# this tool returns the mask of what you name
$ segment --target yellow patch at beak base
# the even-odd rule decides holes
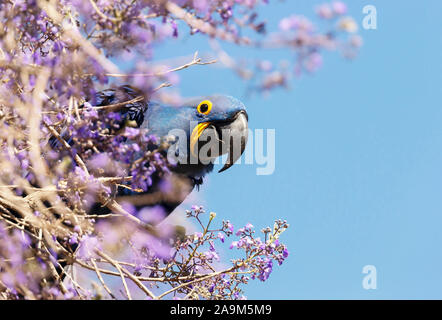
[[[195,145],[196,145],[198,140],[202,133],[210,124],[210,122],[202,122],[204,123],[199,123],[193,130],[190,139],[190,150],[193,156],[197,157],[198,156],[194,153],[195,151]]]

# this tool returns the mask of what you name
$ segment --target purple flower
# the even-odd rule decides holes
[[[312,72],[316,71],[321,67],[323,63],[323,59],[320,53],[315,52],[311,54],[310,54],[304,62],[304,65],[306,69],[310,72]]]
[[[259,266],[260,268],[258,278],[262,281],[266,281],[269,277],[271,273],[273,270],[273,263],[271,259],[265,258],[267,259],[262,260],[260,266]]]
[[[248,223],[247,223],[245,227],[244,226],[245,230],[251,231],[254,227],[252,224]]]
[[[172,20],[171,23],[172,28],[173,30],[173,34],[172,32],[173,37],[176,37],[174,38],[178,37],[178,28],[176,22]]]
[[[199,240],[203,238],[203,234],[200,232],[195,232],[194,234],[194,238],[195,240]]]
[[[340,1],[336,1],[332,3],[332,7],[334,12],[339,15],[343,15],[347,13],[347,8],[346,4]]]
[[[279,26],[280,30],[284,31],[288,31],[297,28],[299,23],[298,18],[297,16],[290,16],[292,17],[284,18],[279,22]]]
[[[202,13],[206,13],[208,11],[209,7],[209,1],[207,0],[193,0],[193,5],[198,12]]]
[[[53,52],[55,53],[59,52],[63,50],[64,46],[62,42],[63,41],[55,41],[53,47]]]
[[[238,241],[233,241],[229,247],[231,249],[239,247],[238,246]]]
[[[219,260],[219,257],[216,251],[207,251],[205,252],[204,253],[204,254],[206,258],[206,259],[210,260],[215,259],[215,260]]]
[[[166,216],[166,214],[164,211],[163,207],[159,206],[155,206],[151,208],[143,208],[138,214],[139,218],[143,221],[152,224],[157,224],[163,220]]]
[[[286,258],[288,257],[289,253],[288,249],[286,248],[284,248],[283,253],[283,257]]]
[[[124,210],[133,215],[137,214],[136,213],[136,207],[132,204],[128,202],[122,202],[121,205]]]
[[[78,235],[79,234],[75,233],[69,238],[69,244],[74,245],[72,244],[77,244],[78,242]]]
[[[135,139],[140,133],[140,129],[130,127],[126,127],[125,129],[124,136],[125,136],[131,139]]]
[[[95,156],[94,156],[90,162],[90,165],[95,168],[104,168],[108,165],[110,161],[109,156],[105,153],[101,153]]]
[[[97,238],[98,237],[86,235],[82,237],[80,241],[80,245],[77,252],[77,256],[82,259],[89,259],[93,256],[95,248],[100,250],[101,247]]]
[[[318,15],[319,16],[324,19],[329,19],[333,18],[334,14],[334,13],[331,6],[328,4],[324,4],[317,7],[316,11]]]

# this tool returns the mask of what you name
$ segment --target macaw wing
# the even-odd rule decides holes
[[[144,122],[144,115],[147,110],[148,105],[143,93],[139,90],[128,85],[124,85],[114,89],[107,89],[96,93],[94,98],[88,100],[92,105],[98,107],[122,104],[121,107],[113,111],[121,114],[123,122],[127,120],[136,121],[138,128]],[[123,103],[134,100],[136,101],[124,104]],[[140,100],[136,99],[140,97]]]
[[[120,105],[118,108],[112,108],[112,112],[116,112],[121,115],[120,128],[123,127],[128,120],[136,122],[136,126],[140,127],[144,120],[144,115],[148,108],[148,104],[146,99],[141,91],[128,85],[124,85],[114,89],[106,89],[98,92],[85,100],[93,106],[91,107],[102,107]],[[72,139],[68,134],[67,130],[63,129],[60,133],[60,135],[67,143],[72,144]],[[56,149],[60,146],[60,142],[54,137],[50,137],[49,142],[52,149]],[[84,107],[84,104],[79,106],[80,111]],[[128,103],[124,103],[133,100],[135,101]]]

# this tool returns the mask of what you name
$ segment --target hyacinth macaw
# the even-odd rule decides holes
[[[145,99],[126,105],[119,111],[125,120],[135,122],[137,127],[149,129],[149,134],[156,136],[160,139],[168,139],[170,146],[169,152],[173,153],[175,157],[175,165],[171,167],[171,174],[161,178],[153,176],[152,184],[147,191],[142,193],[130,191],[126,189],[118,190],[116,200],[121,203],[129,202],[139,209],[143,207],[160,207],[166,216],[182,203],[195,187],[199,188],[205,175],[213,170],[213,161],[218,157],[224,154],[228,154],[227,160],[220,172],[229,168],[239,159],[245,148],[248,136],[248,117],[244,104],[235,98],[224,95],[213,95],[189,99],[183,102],[181,106],[169,106],[149,101]],[[105,106],[129,101],[144,95],[137,89],[126,85],[114,89],[110,89],[99,92],[89,101],[93,106]],[[185,133],[185,141],[174,134]],[[204,153],[200,152],[203,148],[210,151]],[[95,205],[94,210],[102,210]]]

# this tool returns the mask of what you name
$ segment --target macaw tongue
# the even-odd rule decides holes
[[[245,149],[247,143],[248,137],[248,124],[247,115],[243,112],[239,112],[235,119],[235,120],[227,125],[220,128],[223,144],[228,154],[228,157],[223,167],[218,172],[222,172],[226,170],[232,166],[241,156]]]

